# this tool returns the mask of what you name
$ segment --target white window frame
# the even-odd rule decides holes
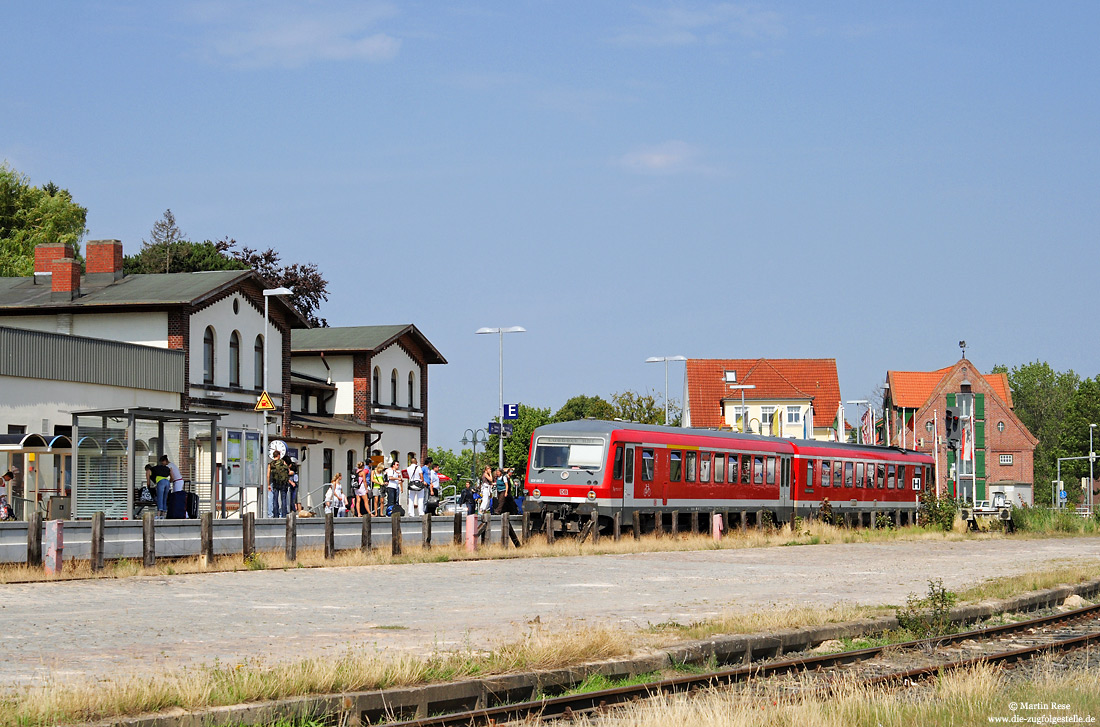
[[[766,406],[761,406],[761,411],[760,420],[762,426],[770,426],[773,422],[774,416],[776,415],[778,407],[765,405]]]
[[[797,425],[802,423],[802,410],[801,406],[786,406],[786,423],[789,425]]]
[[[1010,453],[1006,454],[999,454],[999,465],[1009,466],[1014,464],[1014,455]]]
[[[743,414],[747,416],[747,413],[749,409],[747,405],[743,407],[740,405],[734,405],[730,407],[732,419],[735,424],[738,418]]]

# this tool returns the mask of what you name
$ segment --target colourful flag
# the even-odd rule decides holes
[[[772,436],[781,436],[782,408],[780,407],[776,407],[772,414],[771,431]]]
[[[960,449],[961,453],[961,460],[971,462],[974,460],[974,442],[973,421],[973,417],[966,417],[962,428]]]
[[[845,442],[845,417],[843,404],[838,404],[835,429],[834,431],[835,441],[840,442]]]
[[[870,409],[868,408],[861,418],[862,442],[866,444],[873,444],[873,435],[872,418]]]

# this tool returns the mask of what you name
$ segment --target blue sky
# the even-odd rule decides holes
[[[430,372],[430,445],[456,446],[465,427],[484,426],[497,407],[497,340],[473,334],[479,326],[526,326],[505,340],[505,399],[556,408],[570,396],[663,387],[663,371],[645,357],[836,357],[844,398],[866,398],[889,369],[933,369],[957,361],[960,338],[980,370],[1037,360],[1095,376],[1100,95],[1096,92],[1100,6],[1094,3],[954,3],[366,2],[6,3],[0,35],[0,156],[37,183],[56,181],[89,209],[90,238],[119,238],[133,252],[166,207],[192,239],[231,237],[254,248],[276,247],[287,261],[316,262],[330,281],[331,298],[321,311],[334,326],[415,322],[451,362]],[[683,366],[672,368],[669,386],[679,396]]]

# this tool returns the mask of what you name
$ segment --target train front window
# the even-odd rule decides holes
[[[607,444],[600,438],[562,437],[539,437],[536,441],[536,446],[533,460],[535,469],[540,471],[551,468],[565,469],[569,468],[595,470],[602,468]]]
[[[678,482],[681,480],[682,472],[682,454],[678,451],[670,451],[670,481],[674,482]]]

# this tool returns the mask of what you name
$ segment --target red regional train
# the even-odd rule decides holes
[[[596,511],[603,530],[610,527],[612,515],[619,510],[623,526],[631,525],[634,511],[640,513],[644,528],[666,513],[729,511],[731,516],[758,521],[763,512],[776,523],[819,512],[823,499],[829,499],[834,517],[869,525],[873,513],[887,514],[899,524],[914,523],[920,490],[932,482],[932,456],[899,448],[768,437],[724,431],[658,426],[615,421],[583,420],[540,426],[533,431],[527,471],[524,509],[535,517],[538,528],[552,512],[556,529],[573,531]]]

